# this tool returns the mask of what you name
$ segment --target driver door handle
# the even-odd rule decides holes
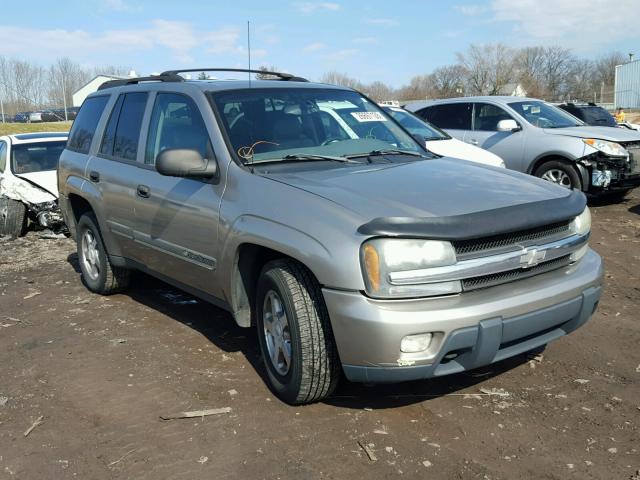
[[[145,198],[149,198],[150,194],[150,189],[148,186],[144,185],[138,185],[137,188],[137,195],[140,197]]]
[[[477,146],[478,144],[478,140],[474,139],[472,139],[468,142],[471,144]]]

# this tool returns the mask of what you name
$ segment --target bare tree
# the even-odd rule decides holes
[[[279,77],[266,73],[258,73],[255,75],[256,79],[263,80],[276,79]],[[259,67],[259,70],[263,72],[278,72],[278,68],[274,65],[264,65]]]
[[[370,97],[377,102],[393,99],[394,94],[394,90],[390,87],[384,83],[380,81],[375,81],[368,85],[364,86],[364,92]]]
[[[571,52],[571,50],[560,46],[551,46],[544,49],[544,57],[543,74],[545,79],[547,96],[551,99],[560,99],[563,95],[567,93],[568,80],[571,74],[576,59]]]
[[[576,100],[589,102],[595,100],[594,95],[599,89],[593,81],[594,62],[586,59],[580,59],[573,62],[571,70],[568,75],[567,82],[567,100]]]
[[[442,98],[461,96],[464,94],[464,85],[468,71],[461,65],[451,65],[449,66],[437,68],[433,73],[431,77],[435,93],[435,97]]]
[[[345,87],[352,88],[358,90],[364,90],[364,85],[359,81],[350,77],[345,74],[335,71],[329,71],[322,76],[320,80],[321,83],[325,83],[344,86]]]
[[[434,98],[435,92],[434,80],[432,75],[419,75],[411,78],[409,84],[400,88],[396,93],[396,97],[401,100],[423,100],[429,98]]]
[[[467,86],[469,93],[483,95],[497,95],[505,85],[513,81],[515,72],[514,51],[510,48],[503,44],[497,43],[498,44],[470,45],[466,52],[457,54],[459,63],[466,71]]]

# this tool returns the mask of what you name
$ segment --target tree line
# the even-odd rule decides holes
[[[67,57],[59,58],[47,68],[29,61],[0,56],[0,98],[5,115],[11,115],[23,111],[30,111],[45,108],[62,108],[66,100],[67,107],[72,107],[72,94],[98,74],[119,75],[126,75],[130,68],[109,65],[87,68]]]
[[[594,58],[580,58],[569,49],[561,46],[536,46],[520,48],[513,48],[501,43],[480,45],[471,44],[467,50],[456,54],[457,63],[440,67],[430,73],[415,76],[405,85],[396,89],[380,81],[365,82],[336,71],[329,72],[322,76],[321,82],[343,85],[362,91],[376,101],[391,100],[411,100],[444,98],[461,96],[511,94],[506,87],[520,84],[528,96],[553,101],[584,101],[613,102],[615,66],[627,62],[627,56],[619,52],[613,52]]]
[[[431,72],[412,77],[405,86],[396,88],[377,80],[358,79],[336,71],[329,71],[320,78],[322,82],[346,86],[362,91],[377,101],[431,99],[475,95],[494,95],[504,93],[506,86],[520,84],[528,96],[554,101],[580,100],[585,101],[613,102],[615,66],[626,62],[628,57],[620,52],[613,52],[594,58],[584,58],[561,46],[537,46],[513,48],[501,43],[478,45],[472,44],[463,52],[456,53],[456,63],[437,68]],[[0,56],[0,98],[5,114],[11,115],[21,111],[63,107],[66,98],[67,107],[72,105],[72,94],[97,74],[126,75],[130,68],[111,65],[87,68],[67,57],[62,57],[46,68],[33,62]],[[262,66],[262,70],[278,70],[275,66]],[[259,79],[270,76],[258,74]]]

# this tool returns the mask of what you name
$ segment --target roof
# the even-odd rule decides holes
[[[225,80],[213,79],[211,80],[186,80],[178,82],[169,82],[149,81],[120,86],[116,86],[106,89],[99,90],[99,94],[115,88],[138,90],[141,85],[149,86],[166,85],[170,85],[173,90],[179,85],[189,88],[195,88],[204,91],[220,91],[241,89],[276,88],[320,88],[347,89],[349,88],[328,84],[307,82],[272,80],[245,80],[233,79]]]
[[[413,111],[432,105],[447,103],[472,102],[489,102],[506,105],[514,102],[531,101],[540,101],[544,102],[544,100],[534,98],[510,96],[470,96],[468,97],[457,97],[445,99],[408,102],[404,105],[408,110]]]
[[[37,143],[47,141],[57,141],[62,140],[66,141],[68,137],[68,132],[38,132],[36,133],[29,133],[9,135],[8,136],[10,139],[12,144]]]

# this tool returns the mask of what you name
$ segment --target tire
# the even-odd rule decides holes
[[[103,242],[95,215],[91,213],[86,213],[81,216],[77,226],[77,238],[76,238],[78,257],[84,283],[90,291],[104,295],[109,295],[126,289],[129,283],[130,275],[130,270],[113,266],[110,262]]]
[[[582,183],[578,173],[574,167],[568,162],[560,160],[551,160],[553,161],[548,161],[539,166],[534,173],[535,176],[567,188],[582,190]]]
[[[274,393],[288,404],[305,404],[319,401],[330,395],[336,387],[340,374],[340,366],[326,306],[318,283],[308,269],[293,260],[275,260],[267,264],[263,269],[258,282],[256,298],[256,305],[258,338],[267,373],[269,385]],[[281,338],[280,349],[273,340],[278,336],[277,316],[280,316]],[[285,362],[285,352],[288,348],[289,354],[289,363]],[[270,354],[275,350],[277,361],[273,360],[274,355]],[[284,325],[282,321],[282,313],[284,313]],[[274,316],[273,311],[281,313]],[[275,333],[268,334],[268,329]]]
[[[26,207],[22,202],[7,198],[0,198],[0,235],[7,235],[14,239],[22,236],[26,233],[27,225],[27,212]]]

